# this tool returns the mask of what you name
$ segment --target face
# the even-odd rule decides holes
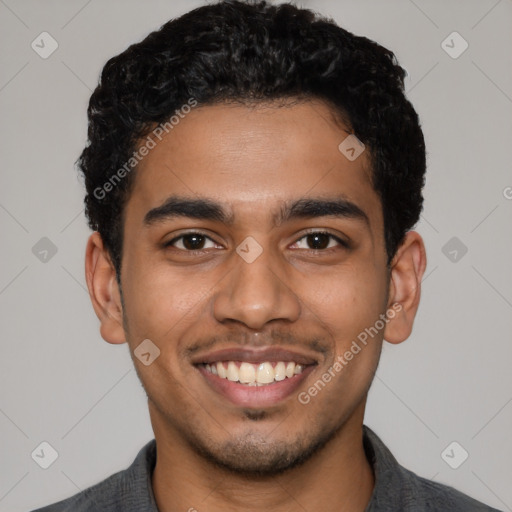
[[[131,196],[126,206],[121,280],[124,330],[132,355],[143,340],[149,340],[161,353],[147,367],[136,357],[132,358],[148,396],[154,431],[187,447],[200,456],[235,471],[269,473],[296,466],[329,441],[350,421],[362,421],[365,398],[379,359],[383,328],[355,353],[353,342],[367,329],[373,327],[390,306],[389,283],[381,202],[370,182],[370,166],[365,152],[351,162],[338,148],[349,132],[334,120],[329,108],[319,101],[277,107],[220,105],[194,108],[139,164]],[[345,354],[352,349],[353,356],[349,361]]]

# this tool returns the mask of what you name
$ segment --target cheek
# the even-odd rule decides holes
[[[206,272],[204,274],[188,272],[171,272],[165,264],[153,264],[148,260],[137,263],[127,262],[125,276],[128,276],[123,285],[125,300],[125,319],[129,328],[130,338],[134,339],[141,336],[152,339],[159,345],[167,345],[168,338],[179,339],[180,335],[206,306],[212,287],[212,281]]]
[[[322,323],[336,341],[342,347],[357,337],[359,333],[374,325],[385,308],[387,299],[387,287],[385,273],[371,265],[347,265],[336,269],[332,269],[324,275],[315,275],[304,280],[299,292],[304,308],[304,313],[309,314]]]

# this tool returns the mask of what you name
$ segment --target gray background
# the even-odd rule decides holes
[[[85,244],[88,233],[82,209],[83,188],[73,166],[86,140],[86,105],[105,61],[176,15],[202,3],[193,1],[0,0],[0,71],[1,153],[0,222],[1,227],[0,308],[2,331],[0,370],[0,511],[20,512],[67,497],[129,465],[142,445],[152,437],[145,396],[134,372],[126,345],[113,346],[102,341],[85,287],[83,265]],[[425,210],[418,228],[426,241],[429,260],[418,317],[412,337],[400,346],[384,345],[383,357],[369,399],[366,421],[384,440],[401,463],[425,477],[451,485],[502,510],[512,510],[512,373],[510,369],[512,354],[512,243],[511,234],[512,188],[509,153],[512,140],[512,0],[449,1],[399,1],[311,0],[302,4],[334,17],[343,26],[393,49],[408,73],[407,91],[422,120],[429,152]],[[48,59],[42,59],[30,46],[43,30],[49,32],[60,46]],[[30,455],[45,440],[56,449],[60,457],[46,470],[39,467]],[[453,470],[440,455],[455,440],[470,454],[468,460]],[[440,43],[455,30],[470,44],[456,60],[447,54]],[[45,254],[44,236],[51,240],[58,252]],[[460,447],[449,453],[452,461],[460,460]],[[461,41],[451,38],[447,43],[458,51]]]

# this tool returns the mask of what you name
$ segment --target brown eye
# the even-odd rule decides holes
[[[347,243],[335,236],[327,232],[317,231],[319,232],[312,232],[305,235],[295,242],[292,248],[297,249],[322,250],[334,248],[337,246],[348,248]]]
[[[200,251],[206,249],[215,248],[216,246],[215,242],[210,238],[200,233],[188,233],[175,238],[166,244],[165,243],[166,247],[174,247],[181,250],[188,251]]]
[[[328,247],[330,239],[333,238],[329,235],[324,233],[313,233],[306,236],[308,247],[315,250],[324,249]]]
[[[199,250],[203,248],[205,241],[205,237],[201,235],[194,234],[188,235],[183,236],[183,246],[188,250]]]

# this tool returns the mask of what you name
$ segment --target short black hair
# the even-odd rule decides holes
[[[418,220],[422,209],[426,162],[424,139],[417,114],[404,93],[405,70],[400,66],[392,52],[368,38],[356,36],[340,27],[333,21],[289,3],[273,5],[266,1],[249,1],[225,0],[197,8],[167,23],[107,62],[102,70],[100,82],[91,96],[88,109],[88,142],[77,163],[85,178],[86,191],[85,204],[89,226],[100,233],[120,280],[123,236],[123,210],[130,193],[136,170],[134,153],[141,141],[156,126],[167,121],[192,99],[200,106],[225,102],[263,102],[290,98],[323,100],[349,123],[349,128],[369,151],[372,174],[372,184],[382,203],[388,266],[405,236]]]

